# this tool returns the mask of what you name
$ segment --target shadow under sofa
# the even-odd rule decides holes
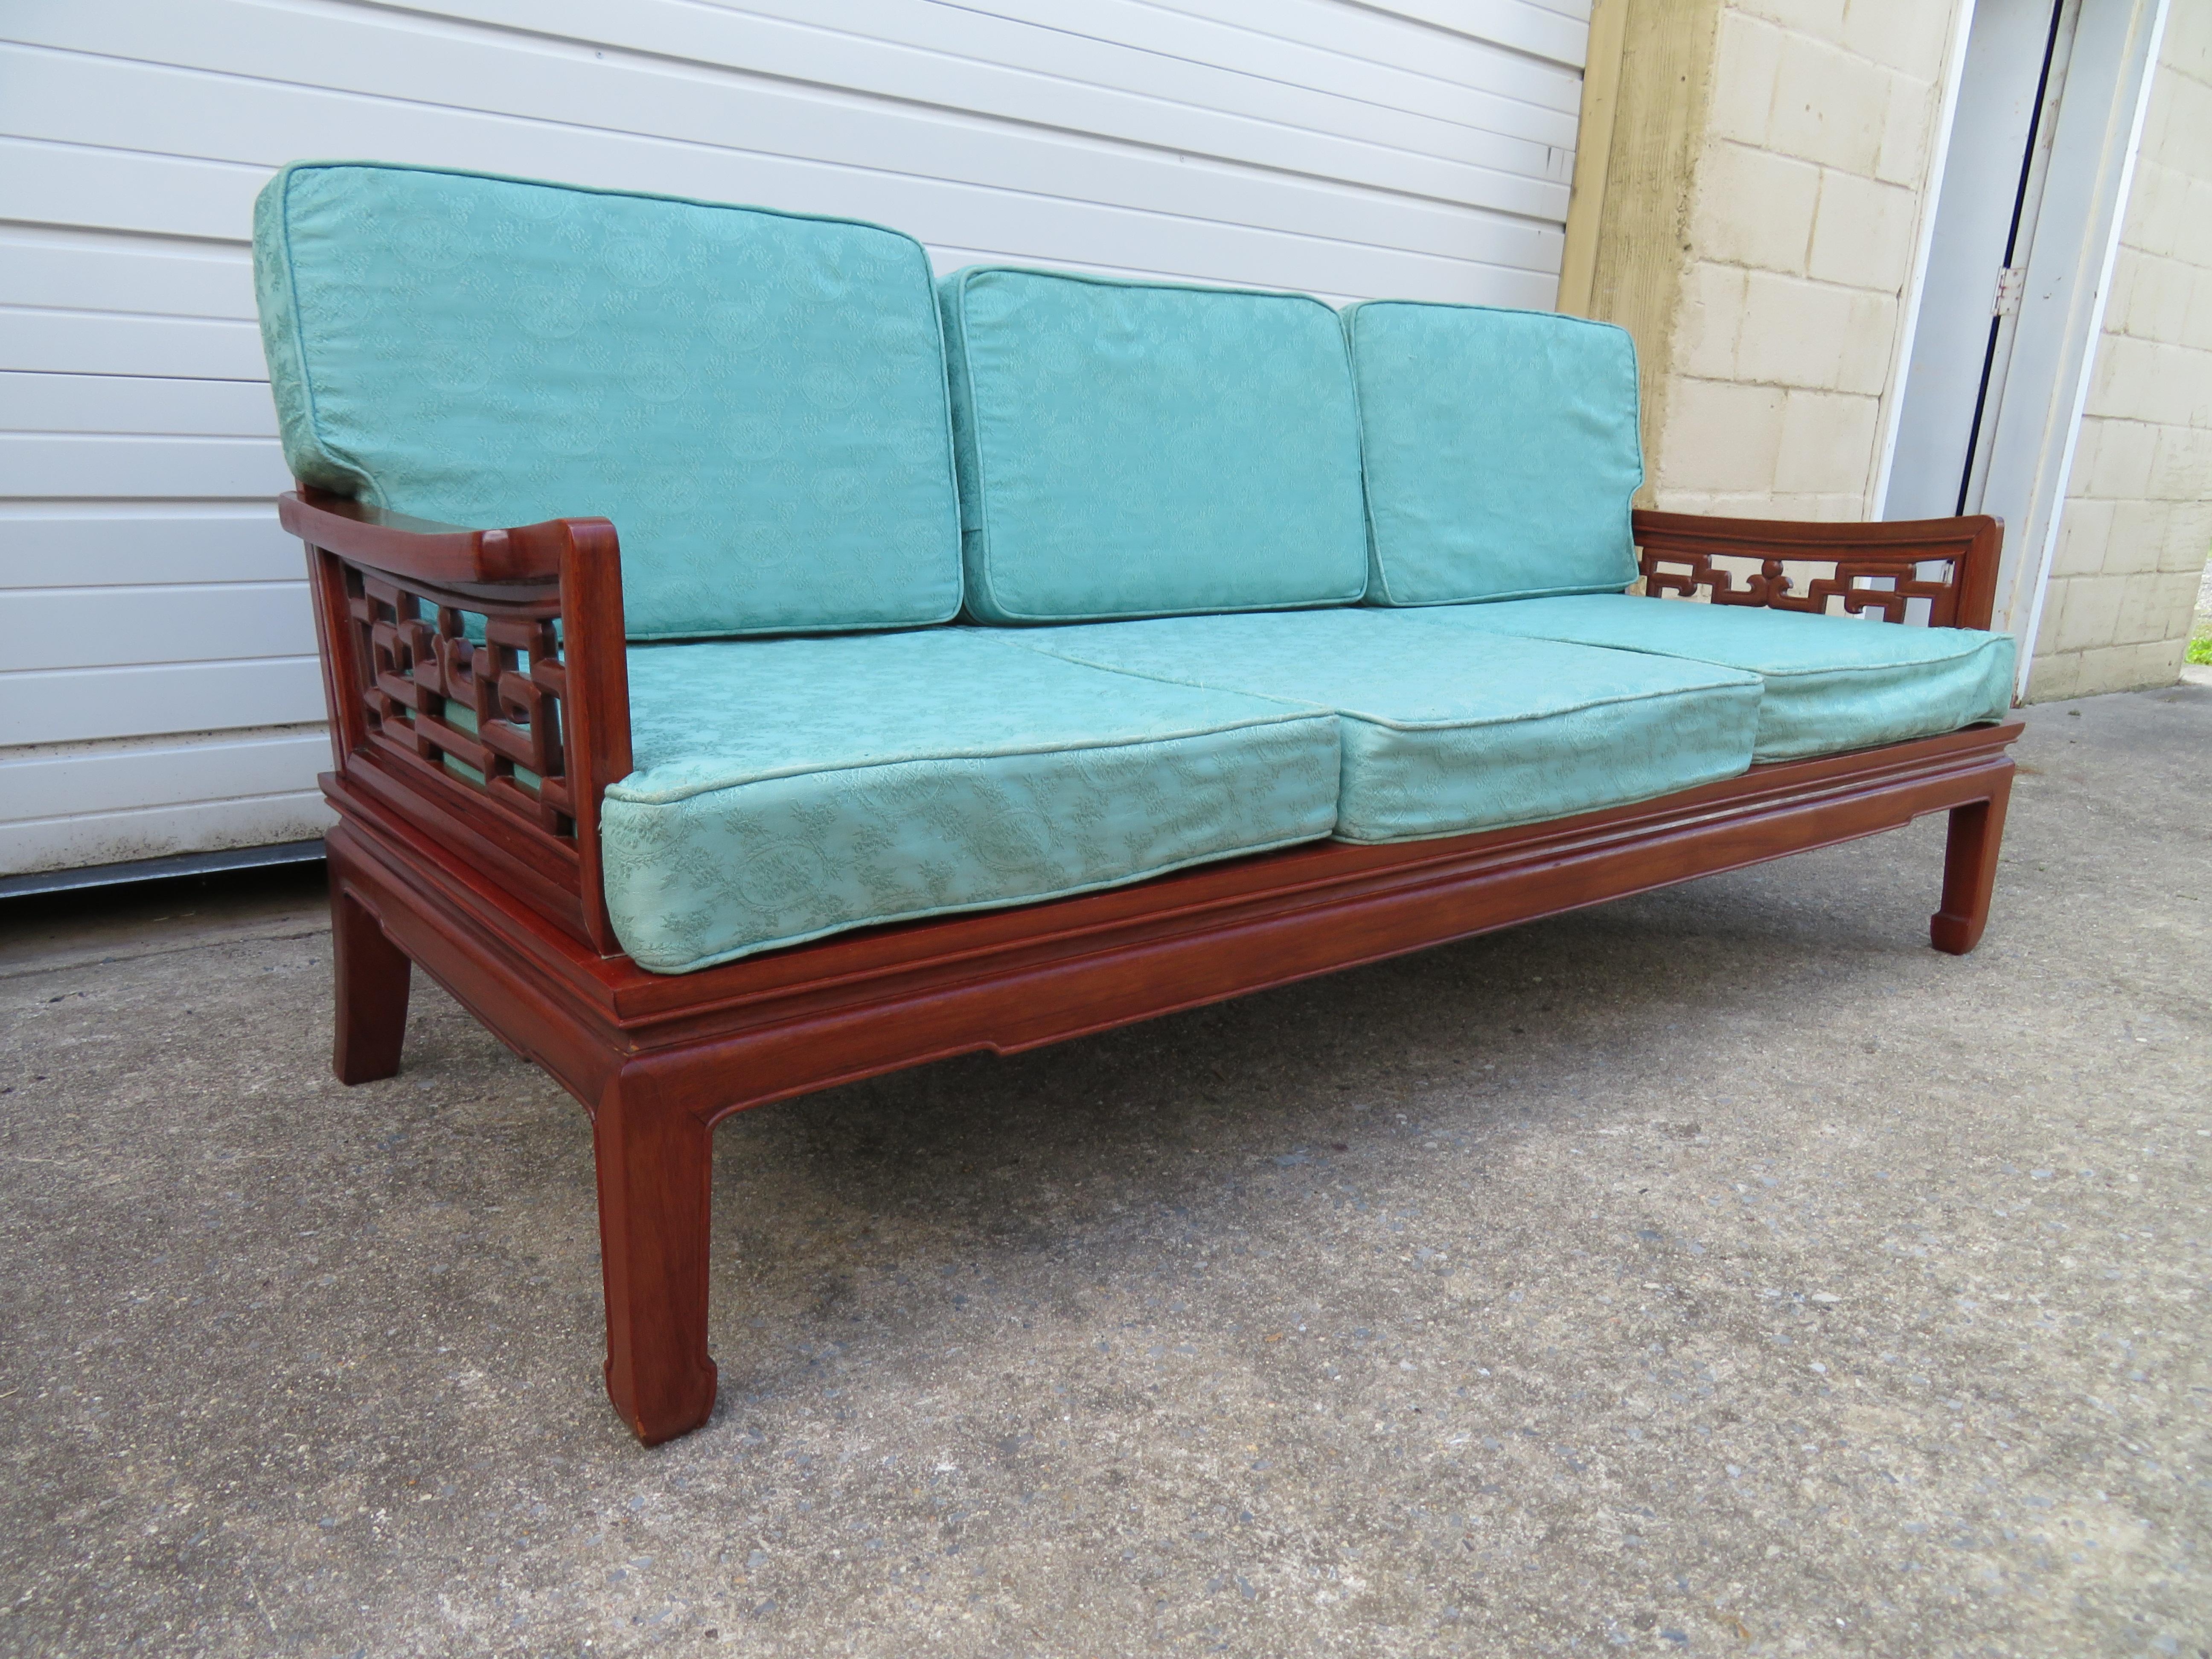
[[[1970,951],[1984,927],[2011,772],[2013,641],[1988,631],[1999,532],[1986,518],[1871,526],[1760,524],[1632,511],[1642,476],[1633,345],[1617,328],[1546,314],[1389,301],[1335,310],[1310,297],[981,266],[935,279],[919,244],[872,225],[374,162],[298,163],[264,191],[255,228],[263,330],[295,492],[280,514],[307,544],[331,719],[337,1073],[349,1084],[396,1073],[412,964],[575,1094],[594,1117],[612,1401],[647,1443],[689,1431],[712,1412],[706,1243],[712,1125],[740,1108],[964,1051],[1010,1052],[1950,811],[1938,949]]]

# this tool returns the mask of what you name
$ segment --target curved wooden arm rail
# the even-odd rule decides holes
[[[865,929],[682,976],[647,974],[621,954],[608,929],[596,860],[599,798],[630,765],[617,550],[611,526],[571,519],[502,532],[423,525],[305,494],[284,501],[283,521],[308,541],[337,764],[322,784],[341,821],[329,836],[337,983],[337,1073],[353,1084],[398,1072],[411,966],[421,966],[517,1053],[548,1070],[592,1115],[607,1320],[606,1387],[619,1414],[649,1444],[698,1428],[712,1413],[718,1372],[708,1351],[708,1248],[712,1126],[736,1110],[961,1053],[1018,1051],[1904,824],[1925,812],[1948,811],[1951,831],[1932,943],[1955,954],[1972,949],[1986,922],[2011,775],[2016,720],[1848,755],[1778,764],[1674,796],[1535,826],[1388,847],[1321,842],[1028,907]],[[1646,560],[1723,556],[1879,566],[1891,577],[1948,561],[1947,619],[1985,620],[1993,531],[1988,520],[1875,526],[1765,525],[1638,514]],[[1764,600],[1730,586],[1723,604],[1796,599],[1765,573]],[[484,617],[483,643],[471,642],[454,612]]]
[[[1927,600],[1929,626],[1987,628],[1991,618],[2002,543],[2002,524],[1985,515],[1946,520],[1857,524],[1813,523],[1722,519],[1638,510],[1632,517],[1645,592],[1653,597],[1709,591],[1712,603],[1826,613],[1832,598],[1849,614],[1878,613],[1885,621],[1905,623],[1912,600]],[[1830,574],[1811,580],[1800,592],[1788,565],[1824,564]],[[1757,573],[1740,574],[1716,559],[1758,563]]]
[[[558,520],[513,529],[473,530],[416,519],[324,492],[305,489],[279,497],[279,522],[305,541],[346,558],[421,581],[450,586],[559,583],[572,526],[612,526],[604,520]]]

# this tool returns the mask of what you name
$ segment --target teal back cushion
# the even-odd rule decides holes
[[[960,605],[957,495],[933,277],[921,246],[903,234],[855,222],[432,169],[351,163],[299,163],[279,173],[257,204],[254,257],[262,327],[287,458],[300,481],[418,517],[484,528],[582,515],[611,519],[621,539],[628,631],[641,639],[910,626],[949,621]]]
[[[1614,325],[1549,313],[1413,302],[1372,301],[1347,307],[1344,316],[1358,388],[1370,535],[1370,603],[1406,606],[1622,590],[1638,574],[1631,532],[1631,497],[1643,482],[1636,357],[1632,337]]]
[[[1357,601],[1366,580],[1356,418],[1343,336],[1331,307],[1309,296],[1124,282],[987,266],[961,270],[941,282],[960,472],[969,611],[983,621],[1027,623],[1308,606]]]

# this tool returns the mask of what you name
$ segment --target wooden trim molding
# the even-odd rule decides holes
[[[1384,847],[1323,842],[1026,907],[871,927],[680,976],[648,974],[620,952],[605,926],[594,841],[600,793],[629,764],[617,542],[603,520],[561,520],[506,537],[337,512],[299,501],[285,520],[308,537],[338,765],[322,785],[340,820],[328,836],[337,995],[334,1067],[349,1085],[397,1073],[412,969],[426,971],[512,1048],[557,1079],[593,1117],[607,1326],[606,1388],[618,1413],[649,1444],[699,1427],[714,1406],[707,1255],[713,1125],[744,1109],[957,1054],[1016,1052],[1899,826],[1930,811],[1950,814],[1950,836],[1931,943],[1954,955],[1973,949],[1987,921],[2020,724],[2012,720],[1865,751],[1753,768],[1746,775],[1667,797],[1538,825]],[[1950,614],[1972,614],[1984,526],[1760,526],[1639,514],[1647,556],[1869,560],[1893,574],[1948,561]],[[485,618],[481,647],[448,609]],[[1768,577],[1761,603],[1796,597]]]
[[[1577,316],[1591,315],[1625,48],[1628,0],[1595,0],[1589,17],[1570,200],[1565,222],[1556,310]]]

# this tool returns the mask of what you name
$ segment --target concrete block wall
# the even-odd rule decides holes
[[[1601,246],[1592,308],[1637,331],[1646,360],[1648,501],[1661,508],[1804,519],[1867,518],[1921,209],[1956,0],[1719,0],[1717,4],[1644,7],[1651,27],[1669,31],[1675,52],[1695,40],[1704,53],[1672,95],[1700,99],[1699,128],[1680,150],[1673,306],[1620,283],[1633,250]],[[1649,141],[1633,128],[1632,87],[1625,89],[1613,150],[1616,162]],[[1624,74],[1634,77],[1634,23]]]
[[[2172,0],[2129,199],[2106,313],[2031,668],[2028,700],[2037,701],[2170,684],[2177,678],[2212,538],[2212,6],[2201,0]]]

